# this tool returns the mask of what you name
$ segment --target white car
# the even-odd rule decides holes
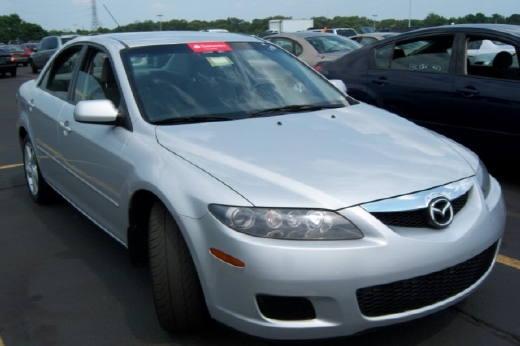
[[[36,79],[25,82],[18,91],[19,117],[17,124],[29,194],[37,203],[49,203],[56,192],[129,250],[133,264],[149,264],[158,319],[165,331],[195,331],[213,319],[242,332],[267,339],[316,339],[343,336],[424,316],[456,303],[475,291],[492,271],[504,231],[505,209],[501,188],[475,154],[455,142],[383,110],[356,101],[345,94],[345,85],[338,81],[332,83],[279,46],[251,36],[222,32],[165,32],[123,33],[79,37],[69,42],[56,53]],[[164,64],[136,65],[143,56],[169,58]]]
[[[499,41],[494,41],[487,39],[482,40],[475,40],[468,42],[467,47],[467,57],[472,65],[488,65],[492,64],[493,59],[496,55],[498,53],[502,51],[507,51],[512,55],[516,53],[515,46],[505,44]]]

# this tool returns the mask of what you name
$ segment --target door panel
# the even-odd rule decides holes
[[[67,104],[64,108],[59,120],[60,127],[59,138],[60,151],[63,158],[66,174],[62,179],[63,188],[70,201],[96,221],[101,226],[112,233],[118,238],[124,240],[126,236],[126,228],[121,226],[126,224],[126,210],[121,209],[121,200],[126,184],[125,178],[132,169],[122,154],[125,145],[131,133],[126,128],[110,125],[85,124],[76,122],[73,115],[75,105]]]
[[[369,69],[367,77],[367,90],[370,96],[378,106],[405,117],[424,126],[435,127],[446,121],[446,111],[451,108],[452,90],[454,78],[451,74],[452,60],[451,54],[454,40],[454,35],[441,35],[387,44],[374,49],[374,60]]]
[[[471,76],[459,76],[455,78],[454,89],[453,108],[458,111],[459,116],[452,121],[459,127],[454,135],[458,141],[472,149],[482,156],[488,158],[492,158],[498,153],[518,159],[518,153],[516,149],[520,146],[520,80],[505,80]],[[467,93],[466,90],[472,90],[472,93]]]
[[[31,126],[30,132],[32,141],[35,148],[41,171],[47,181],[55,187],[59,186],[61,170],[61,159],[58,146],[58,131],[57,122],[60,114],[66,102],[52,94],[39,88],[35,88],[33,99],[29,100],[28,106]]]
[[[72,93],[74,102],[65,105],[59,119],[59,146],[63,161],[63,165],[66,173],[62,180],[63,188],[70,201],[92,218],[96,223],[122,241],[126,242],[126,235],[127,213],[126,206],[121,206],[122,196],[126,194],[127,181],[125,180],[132,168],[123,154],[123,150],[132,132],[124,127],[111,124],[98,124],[80,123],[74,120],[74,110],[77,103],[82,101],[87,102],[94,99],[112,99],[113,93],[120,91],[115,83],[108,88],[108,83],[103,82],[108,71],[101,71],[106,68],[112,70],[108,56],[105,52],[90,47],[85,53],[86,59],[77,73],[82,78],[76,78]],[[108,79],[116,80],[113,75]]]

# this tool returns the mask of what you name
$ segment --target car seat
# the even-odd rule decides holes
[[[495,77],[503,79],[511,79],[512,77],[509,72],[509,68],[511,67],[513,60],[512,56],[509,52],[505,51],[500,51],[495,57],[492,62],[492,66],[495,73]]]

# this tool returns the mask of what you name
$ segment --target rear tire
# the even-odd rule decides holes
[[[37,73],[38,71],[38,70],[33,61],[31,59],[30,64],[32,71],[32,73]]]
[[[175,332],[194,331],[203,327],[210,321],[201,286],[193,260],[182,234],[171,215],[162,203],[154,203],[150,213],[149,226],[149,259],[155,307],[159,322],[163,329],[169,332]]]
[[[34,148],[28,136],[24,137],[23,160],[25,176],[29,192],[32,198],[36,203],[45,204],[53,201],[56,195],[54,191],[46,182],[42,176],[41,173]]]
[[[12,77],[16,77],[17,73],[17,69],[15,68],[11,70],[10,73]]]

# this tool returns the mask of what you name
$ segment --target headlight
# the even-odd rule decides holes
[[[490,176],[485,166],[481,160],[479,163],[479,167],[477,168],[476,177],[479,183],[481,189],[485,198],[487,198],[488,195],[490,191],[490,186],[491,182],[490,180]]]
[[[217,205],[209,205],[210,212],[222,223],[233,230],[254,236],[271,238],[295,240],[351,240],[363,238],[363,235],[359,229],[348,220],[335,212],[323,210],[297,209],[258,208],[248,207],[240,207]]]

